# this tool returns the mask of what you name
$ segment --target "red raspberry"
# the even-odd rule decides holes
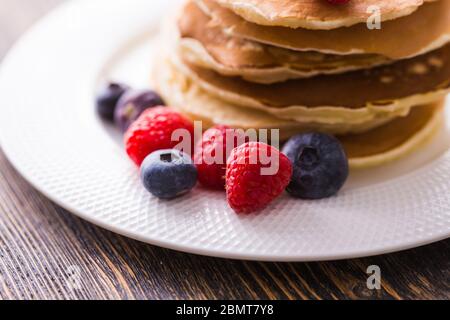
[[[226,176],[226,180],[227,198],[230,205],[237,213],[250,213],[261,210],[268,206],[271,202],[281,195],[290,182],[293,170],[292,165],[287,157],[276,149],[264,143],[251,142],[243,145],[233,150],[228,160]],[[270,175],[261,172],[262,168],[272,167],[278,167],[278,170]],[[270,165],[264,157],[271,159]]]
[[[211,189],[224,190],[225,188],[226,162],[231,151],[242,143],[246,143],[243,131],[234,130],[226,126],[221,125],[211,128],[204,133],[201,141],[199,141],[196,147],[196,152],[194,157],[194,161],[198,170],[198,181],[204,186]],[[229,147],[227,143],[227,132],[229,137],[234,133],[234,140]]]
[[[191,145],[193,144],[194,131],[194,127],[192,122],[180,114],[166,107],[157,107],[146,111],[132,124],[125,134],[125,144],[126,150],[129,156],[139,167],[145,158],[154,151],[166,149],[172,149],[182,141],[172,141],[172,135],[175,130],[180,129],[185,129],[190,133]],[[188,150],[182,150],[188,152]]]

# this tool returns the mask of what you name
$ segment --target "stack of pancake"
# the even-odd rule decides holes
[[[418,147],[431,137],[443,119],[443,100],[450,89],[450,0],[352,0],[344,5],[332,5],[324,0],[189,0],[183,4],[175,19],[171,18],[164,29],[163,36],[166,44],[163,56],[156,64],[154,78],[157,88],[168,103],[193,119],[203,121],[205,127],[221,124],[244,129],[280,129],[281,140],[285,140],[299,132],[316,131],[334,134],[342,141],[353,167],[367,167],[394,160]],[[378,20],[381,30],[375,25]]]

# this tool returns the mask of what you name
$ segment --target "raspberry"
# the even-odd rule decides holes
[[[181,141],[172,141],[172,135],[175,130],[180,129],[184,129],[188,131],[190,135],[191,148],[192,148],[194,133],[194,127],[192,122],[180,114],[168,108],[162,107],[146,110],[130,127],[125,134],[125,147],[128,155],[136,164],[140,166],[144,159],[154,151],[166,149],[172,149],[178,145]],[[190,152],[190,150],[182,150],[186,152]]]
[[[226,162],[231,151],[236,147],[245,142],[245,137],[242,131],[232,129],[226,126],[216,126],[206,131],[203,135],[202,140],[197,143],[194,159],[198,172],[198,181],[204,186],[211,189],[224,190],[225,188]],[[229,137],[233,134],[234,140],[228,147],[227,140],[227,132]]]
[[[226,175],[226,185],[228,202],[232,209],[238,213],[250,213],[261,210],[268,206],[271,202],[280,196],[288,185],[292,175],[293,169],[290,160],[276,149],[266,144],[257,142],[249,142],[233,150],[228,160]],[[270,175],[261,171],[261,169],[269,167],[278,167],[278,169]],[[271,159],[270,163],[264,158]]]

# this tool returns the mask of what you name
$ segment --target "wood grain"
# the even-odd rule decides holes
[[[111,233],[79,219],[52,203],[31,187],[11,166],[0,151],[0,298],[5,299],[371,299],[450,299],[450,240],[406,252],[379,257],[327,263],[261,263],[234,261],[202,257],[179,253],[143,244]],[[61,0],[0,0],[0,59],[12,42],[37,18]],[[369,265],[379,265],[382,271],[382,291],[371,291],[366,288],[366,270]]]

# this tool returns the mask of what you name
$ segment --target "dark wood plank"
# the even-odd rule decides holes
[[[327,263],[264,263],[235,261],[202,257],[170,251],[140,243],[114,234],[81,220],[52,203],[31,187],[11,166],[0,151],[0,298],[7,299],[268,299],[450,299],[450,240],[406,252],[379,257]],[[0,0],[0,58],[16,37],[27,28],[30,23],[61,0]],[[371,291],[366,288],[366,270],[369,265],[379,265],[382,271],[382,291]]]

